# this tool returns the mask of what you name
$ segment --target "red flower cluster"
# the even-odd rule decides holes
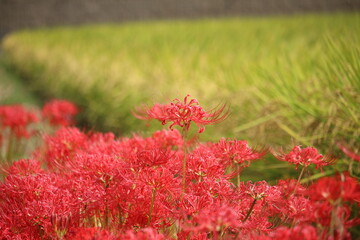
[[[52,125],[59,126],[68,126],[73,124],[74,122],[74,117],[78,112],[78,108],[72,103],[68,101],[64,100],[53,100],[45,104],[42,110],[42,114],[43,118],[48,120]]]
[[[292,228],[284,227],[280,227],[273,232],[271,233],[267,236],[261,236],[257,239],[262,240],[313,240],[319,240],[319,238],[316,231],[316,228],[310,225],[304,224],[303,225],[299,225]]]
[[[0,106],[0,161],[4,161],[11,162],[14,158],[23,156],[27,150],[27,145],[28,141],[23,140],[35,135],[34,133],[38,132],[39,126],[33,123],[39,122],[39,118],[41,121],[37,124],[42,124],[46,121],[50,123],[51,127],[66,126],[73,123],[73,116],[77,113],[77,108],[70,102],[62,100],[53,100],[53,101],[45,105],[42,112],[42,116],[41,117],[38,110],[33,112],[27,111],[23,106],[19,105]],[[44,126],[40,128],[44,129]]]
[[[209,111],[205,111],[200,105],[198,101],[194,99],[189,100],[190,95],[187,95],[182,102],[178,99],[174,99],[172,103],[164,105],[160,104],[156,104],[150,108],[146,108],[139,109],[138,113],[135,114],[135,116],[141,119],[155,119],[161,121],[163,125],[171,121],[170,130],[172,127],[177,125],[188,130],[192,121],[199,127],[198,133],[202,133],[205,129],[204,126],[206,125],[218,123],[222,121],[226,118],[228,114],[224,111],[226,106],[224,105],[218,108]]]
[[[286,154],[282,153],[274,153],[275,157],[277,157],[279,160],[286,161],[297,166],[300,165],[306,167],[312,164],[316,165],[317,168],[333,164],[335,160],[335,159],[329,156],[324,156],[318,153],[318,150],[312,147],[307,147],[302,149],[301,146],[295,146],[290,153]]]
[[[243,164],[248,165],[250,161],[262,158],[266,154],[267,150],[256,151],[250,148],[246,140],[227,140],[223,138],[217,143],[213,144],[208,147],[213,151],[215,156],[220,159],[220,161],[227,165],[231,165],[235,163],[238,164]]]
[[[29,138],[31,134],[28,129],[29,125],[38,121],[38,119],[35,114],[24,109],[24,107],[20,105],[11,105],[9,106],[0,106],[0,131],[1,129],[0,136],[4,132],[6,128],[9,128],[12,134],[13,134],[18,138],[23,138],[21,137]]]
[[[313,185],[309,188],[310,195],[313,199],[327,201],[333,203],[340,198],[342,201],[355,202],[360,202],[360,186],[356,180],[347,174],[339,174],[334,177],[326,177],[319,179],[317,183]]]
[[[35,153],[32,159],[20,160],[5,168],[6,177],[0,184],[0,239],[139,239],[148,240],[180,239],[261,239],[265,240],[276,239],[350,239],[349,229],[360,223],[355,211],[359,206],[360,194],[360,186],[357,180],[344,173],[331,177],[322,178],[308,186],[303,186],[296,180],[280,180],[277,184],[271,185],[265,181],[232,183],[239,171],[232,169],[234,164],[242,164],[262,157],[266,152],[252,150],[245,141],[221,139],[218,143],[196,144],[185,150],[183,137],[177,130],[169,131],[165,130],[156,132],[150,137],[135,136],[127,138],[117,138],[111,133],[84,133],[73,127],[62,127],[53,135],[44,136],[43,143]],[[296,164],[320,163],[322,156],[312,149],[304,151],[298,148],[280,158]],[[185,157],[187,164],[184,179],[182,163]],[[183,181],[187,181],[184,192]]]

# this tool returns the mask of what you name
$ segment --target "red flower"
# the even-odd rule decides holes
[[[317,235],[316,228],[310,225],[299,225],[292,228],[282,227],[277,228],[276,230],[272,232],[267,236],[261,236],[256,239],[265,240],[279,239],[286,240],[318,240],[319,238]]]
[[[181,136],[180,132],[175,129],[175,130],[172,131],[166,130],[157,131],[152,134],[152,137],[153,141],[161,147],[164,148],[169,148],[178,147],[183,145],[183,140]]]
[[[157,232],[155,229],[151,228],[144,228],[137,231],[137,232],[133,230],[129,230],[124,234],[121,237],[121,239],[128,240],[164,240],[167,238],[162,234]]]
[[[236,228],[240,226],[240,217],[235,208],[225,204],[222,205],[217,203],[214,203],[201,210],[198,215],[194,216],[192,223],[193,227],[188,228],[196,233],[201,232],[213,232],[213,238],[216,239],[216,236],[220,233],[221,229]]]
[[[157,190],[160,190],[164,188],[167,189],[174,189],[174,187],[178,186],[177,178],[174,178],[173,174],[167,169],[165,168],[159,167],[157,168],[149,168],[143,169],[140,173],[139,180]]]
[[[83,205],[76,195],[74,195],[70,189],[66,187],[66,178],[59,175],[44,173],[37,173],[24,176],[19,174],[12,174],[6,177],[5,181],[0,186],[0,221],[4,226],[9,228],[11,232],[17,235],[22,234],[28,235],[30,239],[41,239],[41,235],[45,239],[55,239],[55,235],[62,233],[56,231],[66,232],[72,226],[76,227],[79,222],[80,212]],[[3,239],[0,231],[0,238]]]
[[[298,195],[302,195],[305,193],[306,189],[305,187],[300,184],[297,180],[293,179],[288,179],[284,180],[279,180],[277,186],[280,187],[283,196],[287,199],[291,196],[292,196],[296,188],[296,192]]]
[[[0,128],[4,128],[8,127],[10,128],[12,133],[14,133],[16,137],[20,138],[23,137],[27,138],[31,135],[27,129],[28,125],[37,121],[38,120],[35,114],[26,111],[23,106],[19,105],[11,105],[9,106],[0,106]]]
[[[31,159],[22,159],[15,162],[9,167],[4,167],[4,169],[1,169],[7,174],[14,174],[23,175],[25,176],[44,172],[41,168],[40,163],[39,161]]]
[[[338,146],[344,153],[345,154],[350,158],[356,161],[360,162],[360,154],[357,154],[351,150],[341,143],[338,143]]]
[[[223,138],[219,142],[211,145],[210,144],[211,149],[214,153],[214,154],[220,161],[226,165],[230,165],[234,163],[240,164],[245,163],[248,165],[250,161],[254,160],[259,159],[268,152],[265,150],[258,151],[251,149],[247,142],[243,140],[227,140]]]
[[[91,228],[78,228],[74,230],[69,234],[66,237],[71,240],[90,240],[94,239],[111,240],[120,239],[113,235],[108,231],[104,229],[93,227]]]
[[[275,157],[282,161],[286,161],[290,163],[297,165],[295,166],[301,165],[305,167],[309,166],[311,164],[315,164],[317,168],[333,164],[335,160],[335,159],[329,156],[324,156],[318,153],[318,150],[312,147],[307,147],[302,149],[301,146],[295,146],[291,151],[291,152],[287,154],[281,153],[273,153]]]
[[[309,195],[312,200],[326,200],[330,202],[335,202],[336,200],[341,198],[342,201],[356,202],[360,202],[360,186],[357,180],[351,177],[347,174],[342,174],[337,175],[333,177],[324,177],[318,180],[317,182],[310,186],[309,191]]]
[[[164,164],[168,162],[171,156],[169,152],[167,150],[156,148],[152,148],[154,149],[144,150],[137,153],[136,163],[140,165],[138,166],[145,167],[150,167],[159,166]]]
[[[63,127],[56,132],[54,136],[50,136],[46,135],[44,137],[45,146],[44,159],[48,167],[52,169],[59,167],[65,164],[65,162],[69,161],[77,150],[84,147],[86,143],[87,138],[85,134],[79,131],[77,128]]]
[[[78,110],[76,106],[72,103],[68,101],[64,100],[53,100],[44,105],[44,106],[42,110],[42,114],[43,118],[48,119],[50,123],[51,124],[57,126],[65,126],[72,125],[73,123],[73,118],[78,112]]]
[[[266,198],[267,201],[276,201],[280,199],[281,191],[280,193],[279,187],[275,186],[271,186],[265,181],[261,181],[253,183],[250,181],[241,184],[240,188],[244,193],[248,195],[252,198],[258,200]]]
[[[159,104],[155,104],[153,107],[140,109],[139,113],[135,113],[135,116],[141,119],[156,119],[162,122],[163,125],[171,121],[170,129],[176,125],[183,127],[187,130],[189,129],[191,122],[195,122],[195,123],[199,128],[199,133],[201,133],[205,130],[204,125],[216,124],[224,120],[228,116],[228,112],[224,112],[226,105],[222,105],[221,107],[206,111],[200,106],[199,102],[195,99],[187,100],[191,95],[187,95],[182,102],[178,99],[174,99],[172,103],[165,105]]]

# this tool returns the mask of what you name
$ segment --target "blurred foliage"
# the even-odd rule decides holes
[[[0,105],[15,104],[23,104],[33,106],[37,106],[40,104],[40,100],[28,90],[19,77],[14,74],[6,68],[3,57],[0,55]]]
[[[208,109],[226,101],[230,104],[232,114],[223,124],[208,127],[202,136],[202,140],[216,140],[221,136],[248,140],[254,144],[273,146],[298,144],[318,146],[323,151],[333,150],[337,141],[344,141],[352,148],[359,147],[360,45],[360,13],[334,13],[325,15],[304,15],[250,18],[215,19],[96,25],[77,27],[65,27],[17,32],[6,37],[2,44],[8,64],[29,81],[30,85],[46,97],[66,98],[73,101],[82,108],[82,122],[98,130],[110,130],[120,134],[128,134],[132,131],[150,131],[161,128],[161,123],[152,123],[150,129],[143,122],[134,118],[131,113],[139,104],[169,101],[190,94]]]

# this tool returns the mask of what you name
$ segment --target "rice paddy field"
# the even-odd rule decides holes
[[[151,123],[151,127],[134,118],[132,112],[142,103],[149,105],[183,97],[188,93],[208,109],[224,103],[230,106],[231,117],[215,128],[207,127],[202,139],[218,139],[222,137],[245,139],[256,144],[266,145],[291,144],[315,145],[325,150],[332,149],[336,141],[343,141],[353,147],[359,142],[360,54],[360,13],[335,13],[327,14],[242,18],[164,21],[155,22],[93,25],[77,27],[62,27],[16,32],[6,37],[1,43],[7,66],[27,80],[28,86],[45,98],[64,98],[75,102],[81,109],[80,123],[97,130],[113,131],[118,134],[125,135],[131,132],[150,132],[161,127],[158,123]]]

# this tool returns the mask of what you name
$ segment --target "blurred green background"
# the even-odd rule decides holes
[[[210,108],[224,102],[230,104],[232,116],[225,122],[215,127],[208,127],[203,139],[216,139],[220,136],[246,138],[261,144],[283,144],[293,139],[305,145],[317,144],[326,147],[341,139],[348,142],[359,136],[359,51],[360,17],[358,13],[302,15],[275,17],[215,19],[186,21],[175,21],[98,25],[75,27],[62,27],[18,32],[10,35],[3,40],[2,44],[6,66],[27,80],[27,84],[44,97],[66,98],[78,104],[82,110],[81,122],[100,130],[110,130],[120,134],[127,134],[133,131],[147,131],[146,125],[132,117],[131,111],[138,105],[170,101],[175,98],[181,98],[188,94],[198,99],[205,107]]]
[[[200,139],[216,141],[221,137],[247,139],[251,144],[271,147],[301,145],[318,147],[322,152],[337,152],[336,142],[343,141],[351,148],[358,152],[360,136],[360,109],[360,13],[328,13],[285,16],[251,17],[193,20],[176,20],[113,24],[90,25],[75,27],[60,27],[18,31],[3,38],[0,70],[1,98],[2,103],[25,102],[32,104],[41,104],[44,100],[56,97],[71,100],[81,108],[80,125],[89,129],[114,132],[122,136],[137,132],[146,134],[162,127],[160,123],[154,122],[150,126],[131,115],[135,108],[142,104],[165,103],[188,94],[197,99],[207,110],[225,102],[230,106],[231,116],[221,124],[207,127]],[[282,174],[293,174],[292,170],[281,164],[273,168],[283,168]],[[256,171],[260,173],[270,167],[255,163]],[[270,170],[266,174],[274,178],[279,172]],[[248,175],[254,174],[254,168],[250,168]]]

